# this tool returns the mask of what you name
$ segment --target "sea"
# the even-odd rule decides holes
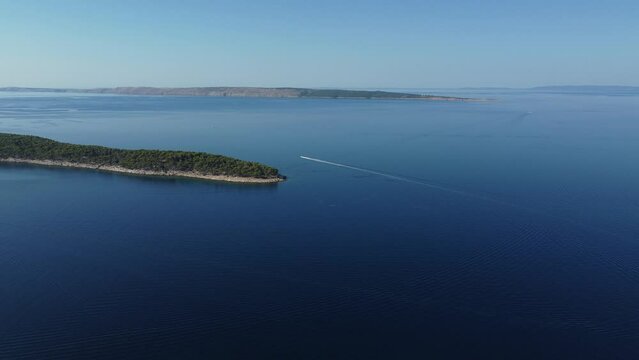
[[[0,359],[639,359],[639,92],[576,92],[493,89],[443,90],[436,94],[474,97],[484,101],[464,102],[397,100],[298,99],[132,96],[47,93],[0,93],[0,132],[42,136],[64,142],[122,148],[203,151],[269,164],[287,176],[287,181],[273,185],[247,185],[172,178],[139,177],[87,170],[0,164]]]

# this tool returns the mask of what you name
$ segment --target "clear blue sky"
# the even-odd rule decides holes
[[[204,0],[0,0],[0,86],[87,87],[118,86],[222,86],[397,87],[528,86],[567,84],[598,84],[639,85],[639,1],[549,0],[526,1],[508,0],[374,1],[347,0],[287,1],[282,0],[226,1]]]

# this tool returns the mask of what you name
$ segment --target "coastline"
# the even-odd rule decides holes
[[[261,98],[286,99],[342,99],[365,100],[417,100],[426,101],[469,102],[476,101],[480,99],[438,95],[421,94],[390,91],[368,90],[328,89],[297,88],[251,87],[202,87],[168,88],[145,87],[136,87],[94,88],[77,89],[65,88],[39,88],[17,87],[0,87],[0,92],[40,92],[117,95],[132,96],[181,96],[216,97]]]
[[[264,178],[244,177],[220,175],[210,175],[193,172],[177,171],[156,171],[136,169],[132,169],[116,166],[106,166],[94,164],[77,163],[64,161],[44,160],[36,160],[13,158],[0,158],[0,163],[16,163],[55,167],[61,167],[86,169],[133,175],[169,177],[178,177],[196,179],[237,183],[268,184],[276,183],[284,181],[284,178]]]

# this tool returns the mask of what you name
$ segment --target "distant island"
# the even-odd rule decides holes
[[[79,89],[43,88],[13,87],[2,87],[0,91],[7,92],[47,92],[70,93],[114,94],[125,95],[185,96],[239,97],[293,98],[351,99],[400,99],[442,101],[471,101],[474,99],[457,97],[419,94],[398,92],[355,90],[325,89],[293,88],[241,87],[197,87],[175,88],[139,87],[127,87]]]
[[[285,179],[276,169],[259,163],[244,161],[224,156],[198,152],[147,150],[131,150],[117,149],[99,146],[67,144],[36,136],[21,135],[0,133],[0,162],[11,163],[25,163],[37,165],[82,168],[138,175],[184,177],[220,181],[247,183],[277,183]]]
[[[635,95],[639,93],[639,87],[635,86],[624,86],[612,85],[608,86],[602,85],[564,85],[562,86],[544,86],[531,88],[527,90],[533,91],[555,93],[578,94],[600,94],[604,95],[608,94],[613,95]]]

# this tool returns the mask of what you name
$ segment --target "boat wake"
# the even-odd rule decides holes
[[[300,156],[302,159],[316,162],[357,171],[376,175],[399,181],[420,185],[443,191],[481,200],[493,202],[505,205],[517,207],[516,205],[492,198],[481,195],[463,191],[444,186],[431,183],[421,179],[413,178],[406,176],[402,176],[369,169],[338,163],[305,156]]]

